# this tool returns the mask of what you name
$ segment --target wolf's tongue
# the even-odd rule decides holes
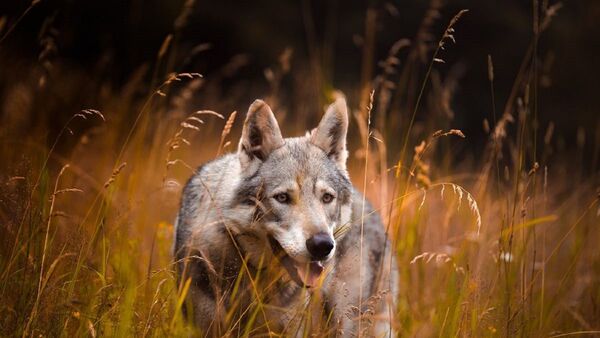
[[[321,262],[311,262],[308,264],[297,264],[297,271],[299,276],[302,281],[306,286],[311,287],[317,286],[320,277],[324,269],[324,268]]]

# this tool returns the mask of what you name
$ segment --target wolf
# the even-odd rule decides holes
[[[277,333],[286,336],[300,336],[308,332],[331,336],[392,336],[393,330],[394,300],[397,294],[398,280],[396,262],[391,245],[379,215],[351,183],[346,166],[347,156],[346,142],[349,120],[345,98],[339,98],[329,106],[317,127],[302,137],[283,138],[276,118],[270,107],[261,99],[252,103],[245,119],[237,152],[225,155],[201,166],[190,179],[183,190],[180,209],[175,222],[174,253],[180,290],[186,293],[186,305],[182,307],[185,316],[204,334],[215,336],[268,333]]]

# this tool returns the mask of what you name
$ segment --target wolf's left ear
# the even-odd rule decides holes
[[[249,163],[255,159],[263,161],[267,158],[272,151],[284,145],[283,137],[282,137],[279,126],[271,109],[263,100],[255,100],[249,108],[244,124],[238,150],[240,160],[243,167],[246,167]]]
[[[312,131],[310,137],[310,142],[325,151],[329,158],[335,161],[340,169],[346,170],[346,162],[348,154],[346,148],[346,141],[348,126],[348,115],[346,102],[344,98],[339,98],[328,107],[325,114],[319,124],[317,128]]]

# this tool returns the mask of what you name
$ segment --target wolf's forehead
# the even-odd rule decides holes
[[[271,176],[295,181],[299,179],[319,179],[317,178],[327,179],[338,174],[334,163],[328,159],[326,155],[323,151],[302,138],[297,139],[286,139],[286,144],[282,147],[270,155],[266,162],[263,164],[264,174]]]
[[[286,139],[286,144],[278,151],[274,153],[273,159],[276,165],[287,167],[289,169],[294,169],[294,171],[303,171],[307,173],[314,171],[331,164],[326,155],[322,150],[311,144],[303,139]]]

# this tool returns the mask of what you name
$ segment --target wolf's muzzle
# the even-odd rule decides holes
[[[324,260],[330,254],[333,249],[335,245],[333,238],[328,234],[324,232],[321,232],[314,235],[307,240],[306,243],[307,248],[312,257],[312,259],[317,261]]]

